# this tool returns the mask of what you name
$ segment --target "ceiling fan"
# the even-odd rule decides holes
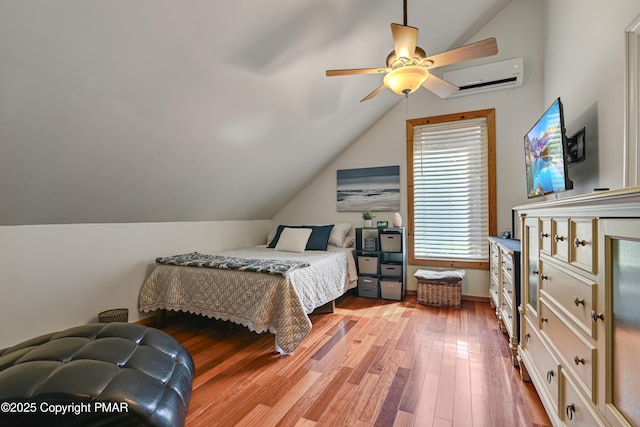
[[[386,59],[386,67],[376,68],[326,70],[326,76],[336,76],[362,74],[385,74],[383,84],[360,101],[362,102],[371,99],[387,87],[396,93],[407,96],[422,86],[430,90],[442,98],[446,97],[458,91],[458,87],[430,73],[430,70],[447,65],[494,55],[498,53],[496,38],[490,38],[446,51],[432,56],[427,56],[424,50],[417,45],[418,28],[407,26],[407,0],[403,0],[404,25],[391,23],[391,31],[394,44],[394,50],[390,52]]]

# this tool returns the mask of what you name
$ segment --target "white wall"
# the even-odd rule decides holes
[[[636,0],[621,0],[613,2],[604,2],[596,0],[573,0],[553,1],[545,0],[543,9],[546,28],[544,44],[545,54],[544,81],[544,104],[550,104],[558,95],[562,98],[568,134],[586,126],[586,146],[587,161],[570,168],[570,175],[574,182],[574,194],[590,193],[595,187],[620,188],[624,185],[623,167],[625,98],[625,30],[640,13],[640,3]]]
[[[138,312],[137,301],[140,288],[151,271],[156,257],[196,251],[207,253],[264,243],[271,222],[264,221],[240,221],[161,223],[95,224],[20,226],[0,226],[0,284],[2,284],[0,310],[0,349],[34,336],[97,320],[98,313],[106,309],[124,307],[129,308],[129,321],[135,321],[149,314]]]
[[[401,97],[395,108],[386,115],[365,134],[356,141],[306,188],[273,218],[273,224],[310,222],[323,223],[346,221],[360,227],[362,223],[359,213],[338,213],[336,209],[336,169],[342,169],[388,165],[401,165],[401,215],[407,218],[406,181],[406,119],[489,108],[496,108],[498,202],[498,230],[502,231],[511,226],[511,207],[526,202],[526,186],[524,176],[523,136],[543,111],[542,94],[542,5],[540,1],[516,0],[511,3],[468,42],[472,42],[490,37],[497,37],[499,54],[491,58],[462,65],[466,66],[523,56],[525,63],[525,84],[519,88],[444,100],[422,89],[409,96],[407,105]],[[463,295],[488,296],[489,275],[486,270],[468,270],[462,289]],[[416,290],[416,283],[412,276],[417,267],[410,266],[408,274],[408,288]],[[379,212],[377,220],[391,220],[392,212]],[[354,101],[354,108],[360,107]]]

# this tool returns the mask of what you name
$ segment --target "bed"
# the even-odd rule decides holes
[[[275,335],[275,350],[284,354],[292,353],[311,330],[312,325],[308,315],[315,309],[335,300],[357,284],[357,275],[352,248],[324,243],[325,250],[308,250],[308,246],[302,246],[303,251],[284,250],[280,246],[286,239],[289,226],[278,226],[284,233],[271,240],[269,245],[221,252],[213,255],[190,253],[156,259],[156,266],[141,289],[139,297],[139,307],[141,311],[172,310],[193,313],[240,324],[258,333],[269,331]]]

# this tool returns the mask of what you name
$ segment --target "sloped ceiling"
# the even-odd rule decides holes
[[[392,46],[389,23],[402,23],[402,0],[237,0],[226,2],[207,0],[1,0],[0,5],[0,225],[73,223],[268,219],[401,98],[387,90],[365,104],[358,101],[382,83],[379,75],[325,78],[325,69],[382,66]],[[418,44],[431,54],[461,45],[510,1],[500,0],[408,1],[408,24],[420,28]]]

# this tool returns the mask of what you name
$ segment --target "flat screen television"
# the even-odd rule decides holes
[[[565,191],[573,188],[573,184],[568,175],[567,148],[567,140],[564,123],[563,108],[561,100],[557,98],[524,137],[524,146],[526,171],[527,193],[529,198]]]

